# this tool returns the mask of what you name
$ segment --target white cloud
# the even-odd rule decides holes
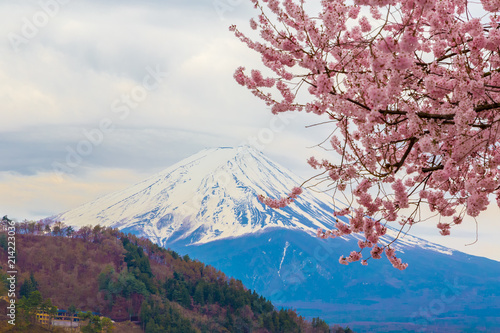
[[[0,172],[0,210],[2,214],[18,220],[29,219],[38,219],[50,216],[56,213],[62,212],[108,193],[128,187],[132,183],[142,180],[143,175],[133,171],[121,169],[96,169],[89,171],[88,177],[94,181],[90,182],[80,178],[67,176],[61,177],[53,173],[41,173],[29,176],[8,172]]]

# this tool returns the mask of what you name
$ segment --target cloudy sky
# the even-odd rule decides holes
[[[248,21],[255,13],[249,0],[86,1],[70,0],[51,0],[33,1],[20,0],[0,3],[1,34],[0,45],[0,100],[2,107],[0,122],[0,213],[19,220],[43,218],[68,210],[102,195],[131,185],[206,147],[231,146],[254,143],[269,156],[304,178],[313,175],[305,163],[307,157],[323,152],[310,148],[328,136],[328,128],[315,127],[308,129],[304,128],[321,120],[303,115],[292,115],[279,119],[274,118],[267,107],[233,80],[232,75],[236,67],[259,68],[259,57],[235,39],[228,29],[229,24],[236,24],[248,32]],[[470,220],[454,232],[453,238],[439,236],[433,223],[415,230],[418,235],[467,252],[500,260],[500,247],[497,243],[500,211],[494,207],[479,218],[479,240],[475,245],[465,246],[475,240],[475,222]]]

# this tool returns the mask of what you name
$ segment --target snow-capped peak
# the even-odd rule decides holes
[[[248,146],[241,146],[236,148],[226,147],[203,150],[127,189],[107,195],[55,217],[71,225],[80,226],[97,223],[144,235],[163,245],[180,240],[190,243],[204,243],[223,238],[236,237],[274,227],[297,229],[313,234],[317,228],[331,228],[331,208],[311,193],[305,193],[291,206],[281,210],[270,209],[257,200],[257,196],[261,194],[273,197],[283,196],[296,186],[300,185],[302,180],[283,167],[273,162],[258,151]]]
[[[334,228],[333,207],[331,199],[328,195],[305,190],[291,205],[283,209],[272,209],[262,204],[256,197],[260,194],[274,198],[282,197],[303,182],[301,178],[269,159],[260,152],[249,146],[241,146],[236,148],[224,147],[203,150],[181,161],[143,181],[124,190],[110,194],[54,217],[70,225],[79,227],[91,224],[114,227],[126,232],[130,232],[147,237],[153,241],[164,246],[179,242],[185,244],[202,244],[221,239],[238,237],[263,231],[270,228],[281,228],[299,230],[314,236],[318,228],[329,229]],[[412,236],[407,235],[396,243],[399,249],[414,247],[426,248],[451,254],[451,250]],[[390,228],[387,235],[392,238],[398,233]],[[349,239],[361,239],[362,235],[354,235]]]

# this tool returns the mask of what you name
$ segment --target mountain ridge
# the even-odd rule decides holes
[[[287,220],[290,215],[280,211],[273,211],[258,201],[257,195],[279,196],[302,182],[298,177],[265,157],[251,148],[243,146],[236,148],[226,148],[206,149],[124,190],[115,192],[58,215],[52,218],[68,222],[75,226],[84,226],[90,221],[106,226],[125,228],[129,229],[134,226],[146,228],[146,234],[157,239],[163,244],[167,244],[170,237],[175,231],[187,229],[189,234],[203,230],[204,236],[192,239],[192,243],[201,243],[218,239],[238,236],[257,231],[268,226],[295,227],[313,234],[318,227],[331,228],[330,216],[323,216],[324,223],[320,222],[317,215],[314,219],[308,212],[302,212],[303,221]],[[322,212],[319,206],[322,202],[318,200],[311,205],[306,202],[313,197],[307,196],[300,200],[304,206],[309,206],[309,211],[315,210]],[[270,178],[262,179],[261,174],[273,174]],[[216,221],[217,226],[211,226],[207,221]],[[227,220],[237,220],[237,224],[229,224]],[[265,214],[267,219],[261,219]],[[231,204],[237,208],[232,209]]]

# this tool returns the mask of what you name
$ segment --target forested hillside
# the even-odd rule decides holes
[[[187,256],[181,257],[175,252],[160,247],[145,238],[139,238],[131,234],[126,235],[113,228],[83,227],[76,231],[59,222],[51,223],[43,221],[17,223],[16,248],[16,264],[18,272],[18,296],[29,297],[30,292],[39,291],[44,299],[48,299],[59,308],[98,312],[118,322],[130,320],[137,321],[144,332],[345,332],[341,327],[330,328],[323,320],[317,318],[309,322],[292,310],[277,309],[265,298],[245,288],[240,281],[228,277],[219,271]],[[6,234],[3,230],[0,236],[0,265],[2,269],[2,278],[6,283],[7,243]]]

